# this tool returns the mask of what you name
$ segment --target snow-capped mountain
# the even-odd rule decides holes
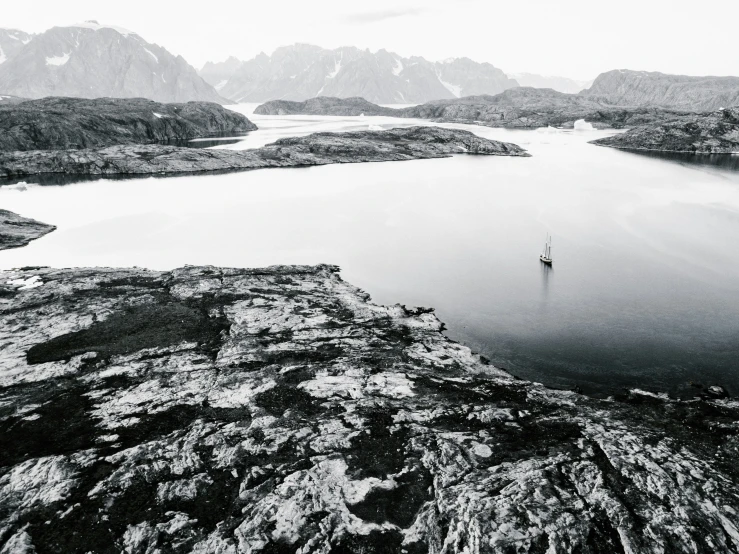
[[[100,25],[92,21],[66,27],[55,27],[32,37],[23,33],[17,36],[21,45],[0,66],[0,93],[30,98],[50,96],[70,96],[87,98],[106,97],[142,97],[164,102],[180,102],[194,100],[225,101],[181,56],[174,56],[162,47],[147,42],[136,33],[117,27]],[[5,53],[4,42],[0,42]]]
[[[593,81],[578,80],[557,76],[551,76],[528,73],[508,73],[508,76],[514,79],[523,87],[548,88],[565,93],[575,94],[591,86]]]
[[[31,40],[32,36],[20,30],[0,28],[0,66],[19,51]]]
[[[516,81],[508,78],[501,70],[488,63],[479,63],[466,58],[449,59],[442,62],[430,62],[421,57],[405,58],[383,49],[376,52],[350,47],[329,50],[307,44],[298,44],[279,48],[270,56],[262,53],[247,62],[232,58],[220,63],[207,63],[199,74],[217,89],[221,95],[239,102],[259,102],[278,99],[304,100],[318,96],[347,97],[362,97],[373,103],[418,103],[432,100],[480,94],[495,94],[519,85]]]

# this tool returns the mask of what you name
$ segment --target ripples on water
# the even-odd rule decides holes
[[[344,278],[370,292],[377,302],[434,306],[452,335],[518,375],[559,387],[581,386],[585,391],[605,394],[626,386],[691,394],[690,382],[721,383],[739,395],[739,177],[733,156],[703,165],[700,160],[631,153],[589,145],[588,141],[609,134],[601,131],[518,131],[465,127],[483,136],[514,142],[530,150],[532,158],[461,156],[445,159],[154,178],[90,180],[61,186],[0,187],[0,207],[58,225],[59,229],[27,247],[0,253],[0,268],[29,265],[76,266],[139,266],[165,269],[190,263],[238,266],[324,262],[342,265]],[[427,123],[376,117],[252,117],[260,128],[225,148],[254,148],[285,136]],[[543,267],[538,258],[547,231],[553,234],[554,267]]]

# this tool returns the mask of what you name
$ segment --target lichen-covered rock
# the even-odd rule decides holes
[[[678,152],[698,154],[726,154],[739,153],[739,107],[720,110],[712,113],[696,114],[686,114],[665,122],[638,126],[624,133],[593,141],[593,144],[631,150],[646,150],[668,152]]]
[[[637,391],[604,402],[514,379],[443,335],[441,323],[429,310],[371,304],[366,294],[340,279],[335,266],[266,268],[259,270],[188,267],[165,273],[133,269],[24,270],[0,273],[0,511],[0,549],[4,552],[196,552],[200,553],[351,552],[511,553],[515,552],[739,552],[739,403],[727,399],[681,401]]]
[[[9,211],[0,209],[0,250],[21,247],[26,245],[32,241],[55,230],[55,226],[24,217]]]
[[[340,133],[323,132],[296,138],[284,138],[258,149],[244,150],[195,149],[161,145],[115,146],[97,150],[43,151],[0,153],[0,178],[55,173],[94,175],[173,173],[227,170],[244,170],[271,167],[289,167],[362,162],[397,161],[445,157],[458,153],[510,156],[530,156],[526,151],[514,144],[485,139],[467,131],[430,127],[413,127],[376,131],[363,131]]]

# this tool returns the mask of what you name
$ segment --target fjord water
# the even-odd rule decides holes
[[[27,266],[141,266],[163,270],[189,264],[256,267],[277,264],[340,264],[343,278],[368,291],[376,302],[434,306],[452,336],[519,376],[559,387],[579,386],[586,392],[607,394],[626,386],[691,395],[689,382],[720,383],[739,395],[739,173],[728,164],[696,164],[687,159],[645,156],[591,145],[588,141],[610,134],[602,131],[513,131],[456,125],[486,137],[518,143],[532,153],[531,159],[458,155],[448,159],[267,170],[214,175],[86,181],[62,186],[0,186],[0,207],[59,226],[57,231],[24,248],[0,253],[0,268]],[[260,129],[228,148],[253,148],[280,138],[324,130],[350,130],[427,123],[374,117],[251,116]],[[547,268],[538,259],[547,231],[553,235],[553,268]]]

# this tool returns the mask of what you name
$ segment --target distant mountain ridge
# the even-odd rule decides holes
[[[181,56],[175,56],[162,47],[148,42],[135,33],[118,27],[100,25],[96,22],[90,21],[66,27],[54,27],[40,34],[32,36],[15,30],[15,38],[5,30],[0,30],[0,45],[6,58],[0,66],[0,94],[32,98],[51,96],[68,96],[86,98],[111,97],[117,98],[140,97],[162,102],[182,102],[196,100],[227,103]]]
[[[345,98],[319,97],[302,102],[279,100],[269,101],[257,107],[253,113],[260,115],[338,115],[342,116],[371,115],[383,115],[405,118],[416,118],[447,122],[483,125],[493,127],[518,128],[535,128],[551,126],[567,128],[577,128],[577,121],[582,120],[597,128],[620,128],[657,122],[687,114],[687,112],[654,107],[636,107],[626,108],[606,105],[579,95],[563,93],[550,89],[527,87],[516,87],[495,95],[479,95],[453,99],[438,100],[410,107],[396,109],[375,105],[361,98]]]
[[[579,93],[584,97],[611,105],[628,106],[656,106],[695,111],[712,111],[727,107],[739,105],[739,77],[699,77],[630,70],[614,70],[600,74],[590,88]]]
[[[373,103],[414,103],[479,94],[496,94],[519,85],[501,70],[488,63],[479,63],[467,58],[455,58],[439,62],[431,62],[416,56],[407,58],[383,49],[373,53],[353,47],[344,47],[332,50],[305,44],[298,44],[277,49],[271,56],[262,53],[247,62],[232,58],[220,63],[206,63],[199,74],[224,96],[238,102],[260,102],[275,100],[303,101],[317,96],[346,97],[361,97]]]

